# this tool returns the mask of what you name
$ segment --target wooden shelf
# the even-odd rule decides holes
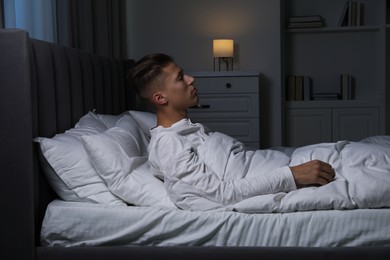
[[[291,29],[287,29],[285,30],[289,33],[326,33],[341,32],[345,33],[346,32],[356,32],[375,31],[379,31],[381,27],[375,26],[341,26],[339,27],[331,27],[311,28],[303,28]]]
[[[384,101],[382,100],[377,100],[371,99],[369,100],[320,100],[298,101],[286,101],[286,108],[322,108],[337,107],[341,108],[362,107],[378,107],[378,105],[384,105]]]

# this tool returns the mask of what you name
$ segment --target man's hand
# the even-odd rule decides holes
[[[330,164],[318,160],[314,160],[295,166],[290,167],[291,171],[298,189],[307,186],[313,185],[317,185],[321,186],[327,184],[333,180],[335,176],[335,173]]]

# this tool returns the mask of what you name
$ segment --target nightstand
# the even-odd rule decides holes
[[[199,107],[189,109],[189,115],[192,121],[201,123],[208,127],[211,131],[222,132],[244,143],[247,147],[260,148],[260,93],[259,89],[260,85],[260,72],[256,71],[222,71],[220,72],[191,72],[187,73],[195,78],[195,85],[198,89],[199,103]]]

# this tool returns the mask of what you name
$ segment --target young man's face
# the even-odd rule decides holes
[[[163,69],[166,74],[165,82],[164,93],[168,101],[168,104],[176,109],[180,110],[184,110],[190,107],[197,105],[199,100],[197,94],[197,90],[193,84],[194,82],[194,78],[190,76],[184,74],[182,69],[174,63],[171,63]]]

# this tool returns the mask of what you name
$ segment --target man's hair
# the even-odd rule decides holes
[[[170,56],[165,54],[160,53],[156,53],[145,56],[136,62],[133,67],[130,71],[130,75],[132,84],[138,96],[144,99],[147,99],[150,92],[156,87],[161,86],[164,73],[162,69],[171,63],[174,63],[174,59]]]

